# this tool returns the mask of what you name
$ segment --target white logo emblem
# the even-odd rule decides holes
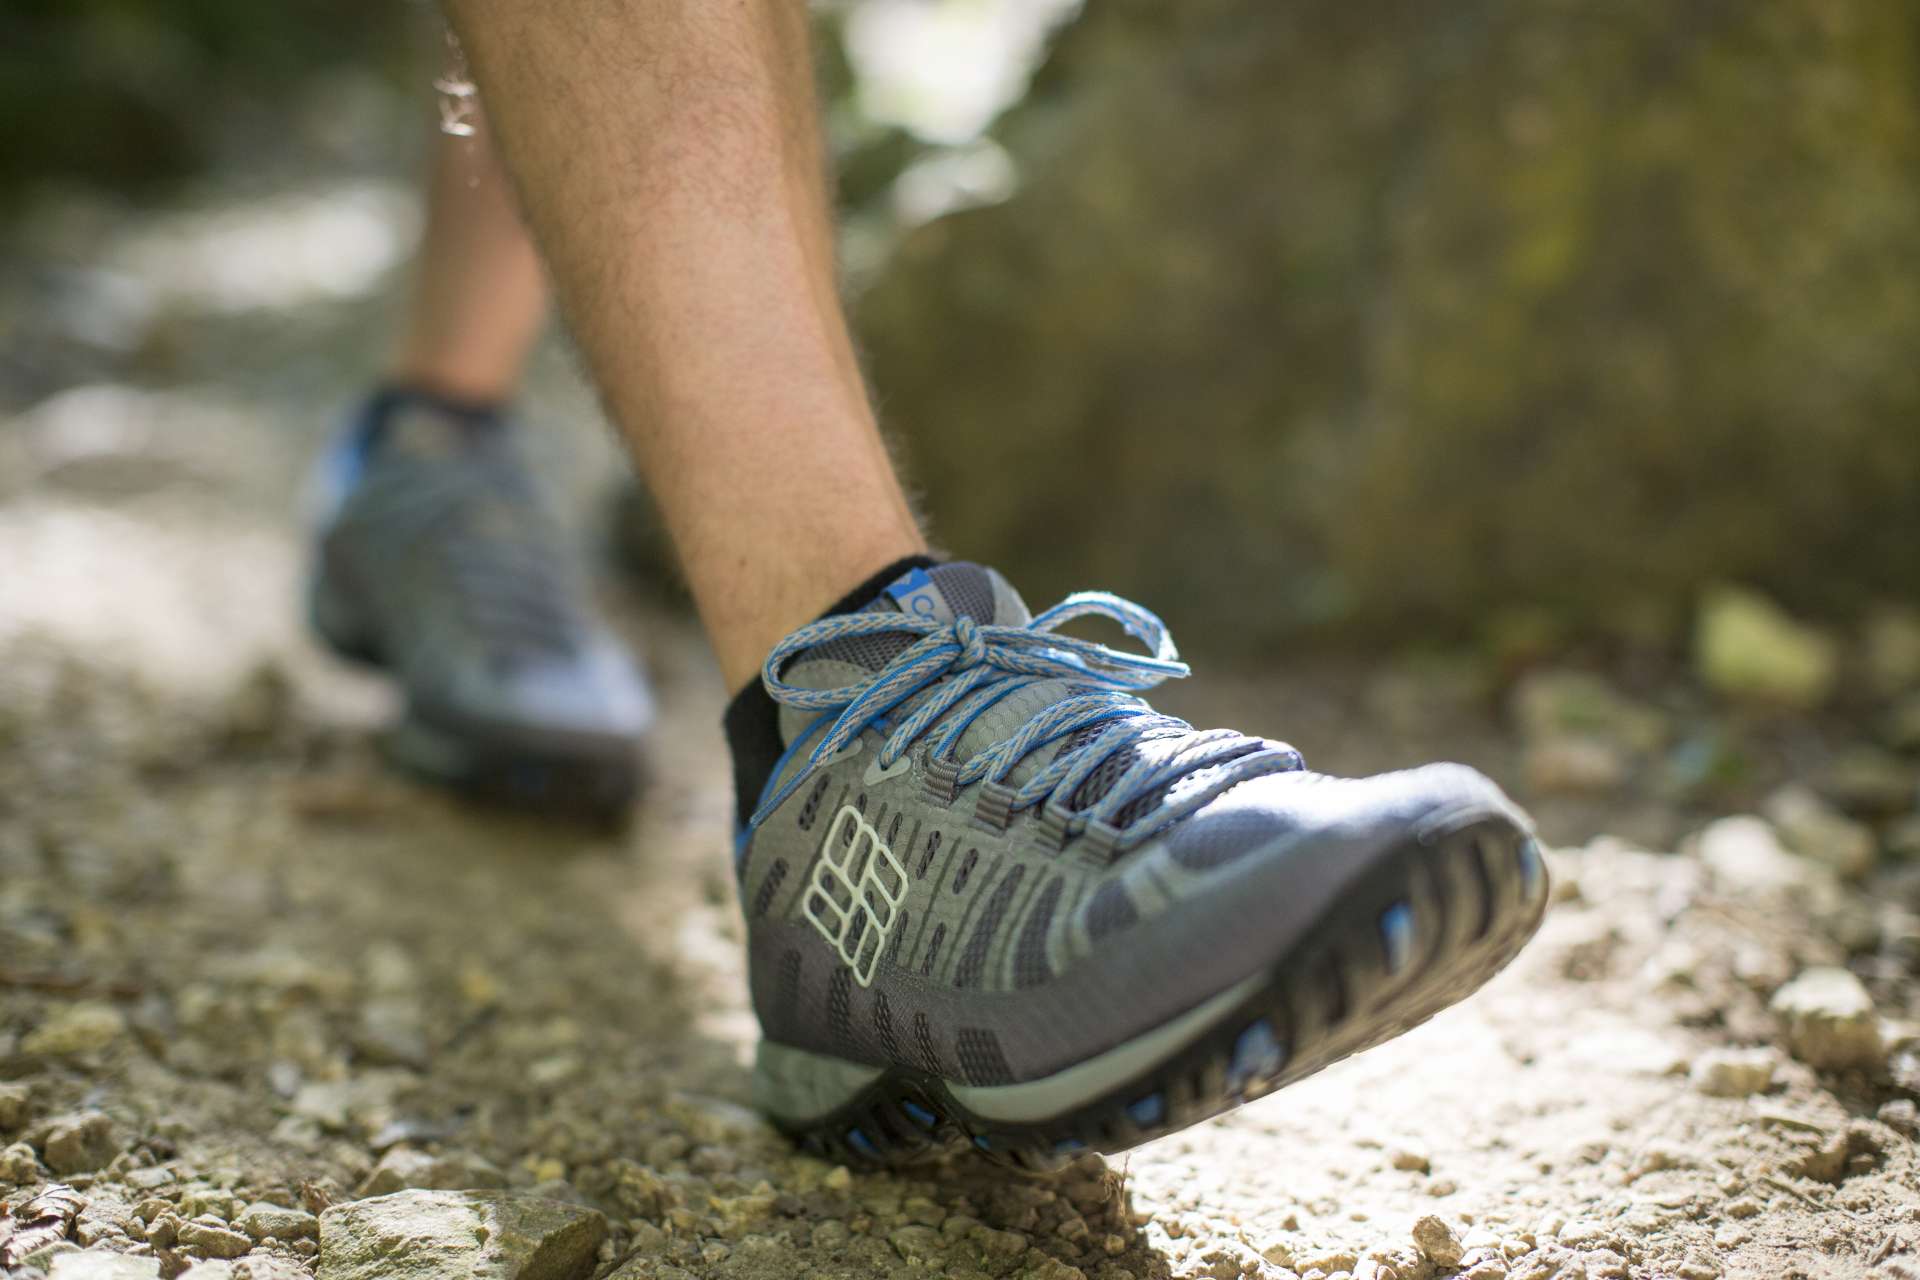
[[[806,917],[835,948],[863,987],[869,985],[896,921],[907,886],[906,872],[876,831],[853,805],[842,806],[827,830],[820,857],[816,860],[802,908]]]

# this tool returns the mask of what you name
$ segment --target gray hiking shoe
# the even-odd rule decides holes
[[[1085,1151],[1114,1152],[1206,1119],[1406,1030],[1476,989],[1516,953],[1543,916],[1547,878],[1526,818],[1489,780],[1453,764],[1348,781],[1306,772],[1292,747],[1227,731],[1202,732],[1155,712],[1134,693],[1185,671],[1157,617],[1112,595],[1079,594],[1035,618],[999,574],[971,564],[912,570],[864,611],[828,617],[791,634],[764,667],[786,749],[737,841],[753,1000],[764,1030],[755,1073],[756,1099],[779,1125],[822,1154],[891,1161],[967,1145],[1022,1167],[1049,1167]],[[1089,615],[1115,620],[1149,649],[1143,657],[1057,634],[1058,624]]]
[[[651,698],[629,655],[596,618],[576,567],[514,444],[511,423],[503,416],[386,392],[371,401],[324,461],[321,522],[309,593],[310,618],[319,635],[338,653],[383,667],[399,680],[408,701],[403,720],[386,741],[397,762],[435,779],[485,796],[549,810],[612,819],[625,812],[637,789],[640,741],[652,718]]]

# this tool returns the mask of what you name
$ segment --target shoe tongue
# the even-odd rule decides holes
[[[892,610],[949,623],[964,615],[979,623],[1008,626],[1023,626],[1032,618],[1022,599],[997,571],[967,562],[950,562],[911,570],[887,586],[865,611]]]
[[[897,612],[949,623],[963,616],[984,624],[1022,627],[1032,618],[1023,600],[1001,574],[989,568],[966,562],[951,562],[908,571],[885,588],[859,612]],[[911,633],[899,632],[840,638],[815,647],[792,664],[783,675],[788,682],[804,687],[824,688],[853,683],[882,668],[920,637]],[[784,738],[789,741],[811,721],[813,715],[782,706],[781,725]]]
[[[445,460],[470,453],[482,437],[492,434],[499,421],[495,415],[463,412],[419,402],[405,402],[391,409],[379,426],[375,450],[381,457],[410,459],[429,462]]]

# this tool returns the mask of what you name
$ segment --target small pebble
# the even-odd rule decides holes
[[[244,1209],[234,1220],[234,1226],[257,1242],[273,1239],[290,1240],[318,1237],[318,1220],[316,1216],[303,1210],[288,1208],[264,1202],[257,1202]]]
[[[1883,1104],[1877,1112],[1877,1118],[1883,1123],[1901,1133],[1910,1136],[1920,1133],[1920,1109],[1910,1098],[1899,1098]]]
[[[30,1055],[67,1056],[99,1052],[113,1045],[126,1031],[126,1019],[116,1006],[102,1002],[80,1002],[57,1009],[21,1041],[21,1050]]]
[[[1695,1060],[1689,1072],[1690,1083],[1696,1091],[1712,1097],[1735,1098],[1765,1091],[1771,1086],[1779,1058],[1771,1049],[1717,1049],[1708,1051]]]
[[[159,1259],[152,1257],[136,1257],[106,1249],[89,1249],[82,1252],[63,1253],[53,1258],[47,1280],[159,1280]]]
[[[1773,822],[1783,842],[1795,852],[1832,868],[1838,875],[1856,880],[1871,870],[1876,860],[1877,842],[1872,829],[1838,811],[1808,787],[1794,783],[1775,792],[1765,803],[1764,814]]]
[[[244,1233],[209,1221],[195,1220],[181,1224],[176,1237],[178,1245],[207,1257],[222,1259],[230,1259],[244,1255],[253,1248],[253,1240]]]
[[[0,1131],[9,1131],[19,1126],[25,1119],[31,1095],[31,1087],[24,1083],[0,1083]]]
[[[1430,1172],[1430,1158],[1425,1150],[1412,1144],[1403,1144],[1390,1149],[1388,1155],[1389,1162],[1395,1170],[1425,1173]]]
[[[1815,1067],[1833,1069],[1878,1067],[1883,1051],[1873,1002],[1860,980],[1847,970],[1835,967],[1814,967],[1804,971],[1774,995],[1769,1008],[1783,1024],[1789,1047],[1795,1057]]]
[[[123,1150],[112,1118],[101,1112],[88,1110],[59,1117],[49,1123],[42,1149],[46,1165],[56,1173],[63,1176],[99,1170],[109,1164]]]
[[[1427,1258],[1440,1267],[1455,1267],[1464,1255],[1463,1245],[1451,1226],[1438,1216],[1426,1215],[1416,1221],[1412,1229],[1412,1237],[1415,1244]]]

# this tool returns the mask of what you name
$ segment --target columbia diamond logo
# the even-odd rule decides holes
[[[802,913],[836,949],[862,987],[869,985],[895,923],[907,884],[906,872],[877,832],[853,805],[842,806],[827,830],[821,853],[814,865]]]

